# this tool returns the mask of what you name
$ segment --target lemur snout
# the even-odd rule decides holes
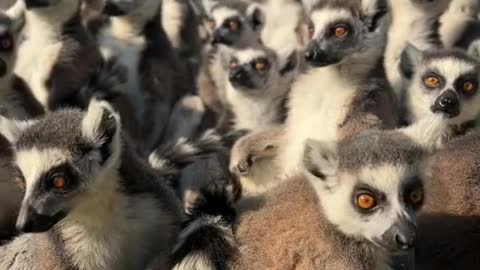
[[[22,209],[19,215],[16,225],[17,230],[23,233],[35,233],[46,232],[66,216],[62,213],[51,216],[39,214],[32,208],[28,207],[27,211]]]
[[[338,62],[334,57],[330,56],[326,51],[321,49],[316,42],[311,42],[308,46],[304,54],[305,60],[313,66],[316,67],[322,67],[330,65],[335,63]]]
[[[243,67],[238,67],[236,68],[231,70],[229,74],[229,79],[233,86],[239,86],[249,88],[254,88],[254,86],[252,82],[249,74],[247,70]]]
[[[213,34],[213,37],[212,44],[222,44],[229,45],[233,44],[232,40],[229,37],[229,32],[227,29],[219,28],[221,29],[217,29]]]
[[[458,116],[460,112],[460,106],[458,98],[456,94],[453,90],[447,90],[447,91],[438,97],[435,103],[432,107],[432,111],[435,113],[439,112],[441,113],[445,113],[448,117],[452,118]]]

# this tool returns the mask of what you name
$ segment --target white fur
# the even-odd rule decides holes
[[[328,29],[327,28],[330,22],[341,19],[351,20],[353,16],[352,16],[351,12],[345,9],[334,9],[326,8],[324,9],[316,10],[312,12],[311,19],[316,28],[313,37],[323,36]],[[323,27],[317,27],[321,25]]]
[[[290,98],[290,102],[289,106],[290,110],[286,124],[286,135],[284,144],[279,156],[280,160],[280,167],[284,169],[284,173],[290,174],[296,172],[300,165],[303,156],[305,139],[315,139],[321,141],[337,141],[337,136],[338,124],[342,122],[345,118],[351,101],[356,90],[354,86],[349,82],[345,81],[337,71],[335,67],[327,67],[314,69],[299,78],[292,88]]]
[[[165,31],[173,47],[177,48],[180,47],[182,42],[181,37],[181,32],[183,24],[187,11],[185,5],[181,1],[175,0],[162,0],[162,24]]]
[[[221,6],[221,7],[216,8],[212,13],[213,18],[216,23],[216,27],[218,27],[227,19],[234,16],[238,16],[240,15],[238,11],[236,10]]]
[[[448,9],[442,16],[440,22],[441,22],[440,33],[441,38],[443,43],[445,47],[449,48],[454,46],[466,29],[469,23],[473,22],[478,20],[477,16],[480,11],[480,1],[476,0],[453,0]]]

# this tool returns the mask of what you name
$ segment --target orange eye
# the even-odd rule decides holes
[[[26,182],[24,178],[22,177],[16,177],[16,181],[20,188],[22,188],[24,191],[26,188]]]
[[[424,81],[425,86],[431,89],[435,89],[436,88],[440,85],[440,81],[438,77],[434,76],[429,76],[425,78]]]
[[[375,207],[376,205],[376,199],[371,195],[367,193],[364,193],[357,196],[357,203],[358,207],[364,210],[369,210]]]
[[[238,22],[234,21],[230,21],[228,25],[229,25],[229,29],[233,31],[237,31],[239,29],[239,25]]]
[[[474,91],[474,84],[470,82],[466,82],[463,87],[465,92],[470,93],[473,91]]]
[[[262,62],[257,62],[255,66],[256,70],[261,71],[265,70],[266,68],[266,64]]]
[[[409,194],[409,198],[411,202],[413,205],[417,205],[421,203],[423,201],[424,195],[423,190],[419,188],[418,188],[414,190]]]
[[[53,183],[52,183],[55,189],[60,190],[64,189],[66,185],[66,181],[65,178],[57,176],[53,178]]]
[[[348,31],[346,27],[344,26],[337,26],[335,29],[335,37],[340,38],[341,38],[345,37],[348,33]]]

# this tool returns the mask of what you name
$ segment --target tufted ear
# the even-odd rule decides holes
[[[23,131],[24,130],[30,126],[35,123],[35,120],[24,121],[20,121],[12,119],[7,118],[3,116],[0,116],[0,134],[1,134],[12,144],[14,144],[17,140]]]
[[[255,3],[253,3],[248,7],[246,11],[246,15],[254,31],[258,32],[262,30],[265,24],[265,20],[266,20],[265,14],[259,5]]]
[[[93,98],[82,121],[82,135],[87,138],[93,141],[95,145],[99,148],[102,156],[102,161],[105,162],[110,159],[113,154],[119,154],[120,148],[120,133],[121,127],[119,115],[115,112],[110,104],[105,101],[99,101]]]
[[[335,143],[329,143],[316,141],[309,139],[305,142],[305,147],[303,159],[303,165],[306,170],[312,175],[321,180],[324,181],[329,177],[335,176],[337,174],[338,164],[338,157]]]
[[[407,79],[411,79],[418,65],[421,61],[423,56],[423,52],[421,51],[413,45],[409,43],[408,43],[406,47],[402,53],[400,63],[400,71],[403,77]]]
[[[389,11],[388,3],[387,0],[362,0],[362,15],[363,20],[366,25],[369,32],[373,32],[384,27],[386,28],[388,24],[388,20],[386,15]]]

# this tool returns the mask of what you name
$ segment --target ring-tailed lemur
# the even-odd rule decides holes
[[[294,51],[284,59],[274,51],[264,46],[252,46],[245,49],[233,49],[220,51],[222,65],[223,69],[227,71],[224,77],[226,109],[230,111],[231,119],[227,118],[220,125],[229,126],[234,130],[239,130],[244,129],[254,132],[260,131],[274,127],[284,122],[286,115],[286,103],[290,88],[298,70],[299,60],[298,52]]]
[[[24,0],[26,8],[25,14],[26,18],[26,24],[24,30],[24,39],[20,46],[15,72],[24,85],[36,100],[47,112],[58,108],[70,106],[79,106],[78,93],[81,87],[95,71],[96,67],[101,63],[101,56],[93,39],[82,25],[80,13],[80,0],[69,1],[65,0]]]
[[[445,138],[438,142],[441,143],[452,136],[463,134],[471,128],[476,126],[476,122],[480,114],[480,62],[461,51],[451,50],[445,50],[421,51],[411,45],[406,48],[402,62],[402,72],[407,75],[404,76],[410,79],[408,93],[406,97],[405,114],[408,123],[412,123],[436,113],[440,113],[448,116],[446,121],[451,128],[445,133]]]
[[[391,128],[397,125],[396,101],[385,77],[382,62],[382,56],[385,43],[387,26],[385,16],[386,1],[381,0],[364,0],[359,2],[343,1],[325,1],[313,8],[309,30],[311,41],[305,53],[305,60],[312,66],[306,74],[299,76],[293,85],[289,95],[288,114],[285,126],[285,133],[276,161],[280,170],[271,173],[272,177],[271,184],[278,182],[277,177],[296,172],[301,163],[304,141],[309,138],[323,140],[337,141],[364,130],[375,127]]]
[[[240,253],[233,265],[232,269],[334,269],[401,269],[387,266],[391,256],[407,252],[411,252],[416,243],[416,215],[429,191],[423,188],[429,178],[428,161],[433,145],[429,142],[439,137],[444,127],[444,121],[438,116],[406,129],[388,131],[370,130],[337,143],[330,143],[308,140],[302,164],[308,173],[295,176],[254,200],[244,200],[239,203],[240,212],[236,227],[236,237]]]
[[[467,49],[472,42],[480,37],[480,22],[477,14],[480,12],[480,2],[476,0],[452,0],[452,1],[448,9],[442,16],[440,20],[441,25],[439,31],[442,42],[446,48],[459,47]]]
[[[21,122],[0,118],[0,131],[13,145],[17,181],[26,191],[16,226],[23,234],[8,244],[0,248],[0,269],[14,269],[145,269],[155,260],[164,270],[169,267],[169,258],[174,245],[182,217],[177,199],[165,182],[146,164],[138,157],[122,134],[119,116],[108,103],[93,99],[85,112],[74,109],[56,111],[35,120]]]
[[[142,140],[147,151],[153,149],[162,138],[171,110],[180,97],[193,89],[193,82],[183,64],[179,60],[174,52],[161,24],[161,0],[130,0],[126,1],[108,0],[103,13],[110,15],[109,20],[98,29],[97,37],[102,54],[107,59],[114,57],[123,65],[127,67],[127,80],[124,89],[134,107],[136,119],[141,125]]]
[[[390,28],[389,26],[387,45],[384,58],[387,77],[398,98],[403,100],[405,88],[405,82],[399,71],[400,67],[401,55],[409,42],[423,50],[442,46],[438,30],[439,26],[439,18],[449,6],[451,0],[390,0],[391,11]]]

